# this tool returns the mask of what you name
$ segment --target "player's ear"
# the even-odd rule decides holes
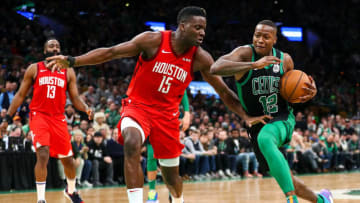
[[[182,21],[179,25],[179,27],[180,31],[184,32],[185,30],[185,23],[183,22]]]

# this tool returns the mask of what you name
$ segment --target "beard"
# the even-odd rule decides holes
[[[58,55],[61,54],[56,51],[50,52],[46,51],[44,55],[45,60],[48,56],[49,57]]]

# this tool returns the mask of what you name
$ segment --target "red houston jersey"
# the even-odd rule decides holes
[[[30,104],[30,111],[34,112],[38,111],[49,115],[64,114],[64,110],[66,102],[67,78],[66,73],[66,69],[61,70],[60,72],[56,71],[52,73],[47,67],[46,69],[44,62],[37,62],[37,74],[33,88],[33,95],[32,100]]]
[[[195,46],[192,47],[182,55],[176,55],[171,46],[171,31],[161,32],[162,36],[162,41],[154,57],[150,59],[145,59],[140,55],[130,84],[127,92],[130,102],[140,103],[160,110],[172,112],[177,112],[177,111],[185,90],[187,88],[193,77],[193,73],[192,66],[197,47]]]

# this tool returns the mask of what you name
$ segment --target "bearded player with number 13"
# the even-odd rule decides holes
[[[49,154],[52,157],[59,158],[64,166],[64,171],[67,178],[67,187],[64,192],[65,196],[75,203],[81,203],[83,202],[75,188],[75,179],[76,171],[71,142],[71,136],[68,131],[67,124],[64,113],[66,101],[66,91],[68,91],[72,104],[79,110],[87,113],[90,120],[92,116],[92,110],[81,100],[77,88],[75,71],[71,68],[53,72],[46,67],[47,60],[30,65],[26,71],[19,90],[14,97],[8,111],[8,117],[11,117],[24,100],[31,86],[33,87],[33,96],[30,104],[29,123],[33,139],[33,144],[36,150],[36,155],[37,159],[35,167],[35,172],[37,195],[38,203],[46,203],[45,196],[45,189],[47,173],[47,165],[49,158]],[[54,39],[48,39],[44,45],[44,52],[45,56],[51,56],[60,54],[60,44],[58,40]]]

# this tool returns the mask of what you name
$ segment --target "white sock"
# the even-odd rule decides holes
[[[184,202],[183,195],[180,196],[182,197],[176,198],[172,196],[174,195],[171,195],[172,201],[172,203],[183,203]]]
[[[129,203],[143,203],[143,188],[134,188],[132,189],[128,189],[127,191],[128,195]]]
[[[38,201],[41,200],[45,200],[45,195],[46,181],[44,182],[36,182],[37,196]]]
[[[73,194],[75,192],[76,188],[75,187],[76,181],[75,177],[74,179],[71,179],[67,178],[67,189],[69,194]]]

